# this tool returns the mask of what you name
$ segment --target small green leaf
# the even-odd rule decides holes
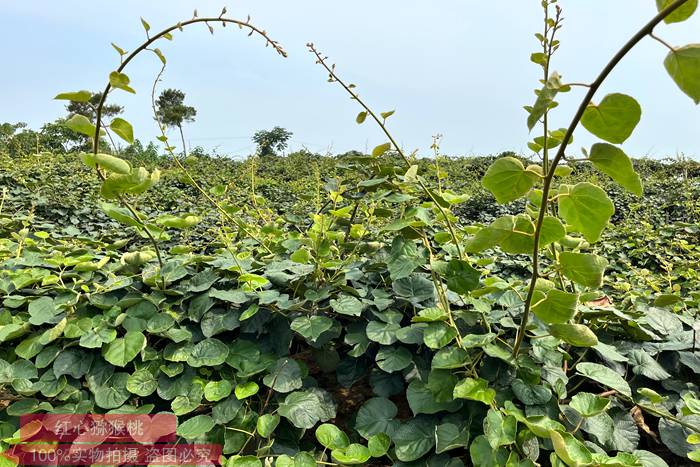
[[[131,173],[131,167],[129,163],[123,159],[107,154],[98,153],[92,157],[92,161],[97,165],[111,172],[118,174],[127,175]]]
[[[368,439],[368,448],[372,457],[376,458],[383,457],[387,452],[391,444],[391,438],[384,433],[379,433],[372,436]]]
[[[515,417],[510,415],[504,417],[500,411],[490,408],[484,421],[484,433],[489,443],[493,449],[515,443],[517,431],[517,421]]]
[[[453,398],[460,398],[478,401],[488,405],[492,403],[496,395],[496,391],[493,389],[488,387],[488,381],[481,379],[467,378],[457,383],[453,392]]]
[[[153,374],[146,369],[139,369],[128,377],[126,385],[127,390],[132,393],[142,397],[146,397],[152,394],[157,388],[157,380]]]
[[[354,316],[360,316],[363,306],[361,301],[354,297],[349,295],[341,295],[338,299],[334,299],[330,300],[330,304],[332,308],[336,313],[345,315]]]
[[[252,381],[248,381],[250,382],[243,383],[236,386],[234,392],[237,399],[240,400],[245,399],[254,395],[258,393],[259,389],[259,385]]]
[[[28,309],[29,315],[30,313],[29,323],[36,325],[41,325],[50,322],[58,312],[53,299],[50,297],[45,296],[34,300],[29,304]]]
[[[90,137],[94,137],[96,128],[88,119],[89,118],[79,114],[74,115],[64,123],[66,127],[74,131]]]
[[[559,257],[560,264],[563,275],[577,283],[587,287],[596,288],[602,285],[605,268],[608,266],[608,261],[604,258],[598,255],[590,254],[567,252],[562,252]]]
[[[148,22],[146,22],[142,16],[140,19],[143,26],[146,32],[148,32],[151,28]]]
[[[229,349],[227,345],[215,338],[207,338],[194,345],[187,360],[188,365],[193,367],[214,366],[224,363],[228,355]]]
[[[357,124],[361,124],[365,121],[367,116],[367,112],[365,111],[359,112],[356,118],[356,122]]]
[[[447,287],[452,291],[459,294],[466,294],[470,291],[478,288],[481,275],[479,271],[472,267],[470,263],[463,260],[453,259],[448,263],[445,275],[447,280]]]
[[[89,101],[92,96],[92,92],[85,90],[79,90],[81,91],[73,92],[61,93],[55,96],[54,99],[59,100],[68,100],[74,102],[78,102],[85,103],[89,102]]]
[[[559,74],[557,72],[553,72],[548,79],[542,89],[536,91],[537,98],[533,106],[527,108],[529,113],[527,121],[527,125],[529,130],[533,129],[541,117],[543,117],[550,109],[554,108],[557,104],[554,100],[560,89],[562,87]]]
[[[112,47],[118,52],[120,56],[122,56],[126,55],[127,52],[123,49],[114,43],[111,43]]]
[[[112,71],[109,76],[109,81],[111,86],[117,89],[119,89],[135,94],[135,90],[129,86],[130,81],[129,77],[125,74],[117,71]]]
[[[140,332],[134,332],[130,331],[125,334],[123,338],[118,338],[103,347],[102,354],[105,359],[111,364],[119,367],[123,367],[135,358],[138,353],[146,346],[146,337]]]
[[[632,398],[632,393],[629,385],[625,379],[613,370],[603,365],[590,362],[580,362],[575,368],[578,374],[591,379],[603,385],[616,390],[622,394]]]
[[[342,464],[347,465],[354,465],[365,464],[371,456],[371,454],[368,448],[362,445],[354,443],[344,448],[332,449],[331,455],[333,458]]]
[[[592,347],[598,344],[598,340],[594,332],[586,326],[581,324],[575,324],[557,323],[549,326],[549,330],[551,335],[560,339],[576,347]]]
[[[372,152],[372,157],[379,157],[381,156],[389,150],[391,149],[391,143],[385,143],[383,144],[375,147]]]
[[[698,7],[698,0],[690,0],[664,19],[667,24],[682,22],[686,20],[692,16]],[[657,8],[659,12],[674,3],[674,0],[656,0]]]
[[[133,144],[134,140],[133,129],[132,125],[127,121],[121,118],[114,118],[110,124],[110,128],[119,136],[129,144]]]
[[[267,438],[272,434],[278,425],[280,421],[279,415],[268,414],[264,414],[258,418],[256,427],[257,431],[262,437]]]
[[[593,457],[590,451],[586,448],[584,444],[579,441],[571,434],[552,430],[549,434],[557,456],[562,460],[570,467],[583,467],[588,465],[592,465]]]
[[[231,394],[233,388],[232,383],[227,380],[222,380],[220,381],[210,381],[205,385],[204,390],[204,395],[207,400],[213,402],[221,400],[227,397]]]
[[[582,233],[588,242],[597,242],[602,232],[615,211],[614,205],[605,192],[599,187],[587,182],[582,182],[573,186],[565,184],[561,186],[558,200],[559,212],[562,218],[577,231]]]
[[[574,409],[582,416],[587,418],[589,417],[593,417],[606,411],[611,403],[610,399],[598,396],[594,394],[584,392],[580,392],[572,397],[569,405]]]
[[[546,324],[561,323],[565,323],[572,319],[576,312],[576,308],[578,300],[578,295],[566,292],[557,289],[553,289],[548,292],[546,297],[532,306],[532,310],[535,315]]]
[[[596,136],[611,143],[620,144],[627,140],[634,130],[641,118],[642,110],[638,102],[630,96],[624,94],[616,93],[605,96],[599,105],[589,104],[581,120],[581,124],[590,132]]]
[[[627,155],[618,147],[605,143],[597,143],[592,146],[588,159],[595,165],[597,169],[609,176],[624,188],[638,196],[642,196],[643,192],[642,182],[639,176],[635,171],[631,161]]]
[[[696,104],[700,104],[700,44],[691,44],[680,48],[675,49],[668,54],[664,62],[664,66],[672,78],[683,92],[693,99]]]
[[[526,194],[532,187],[539,178],[537,174],[526,169],[518,159],[511,157],[505,157],[497,160],[490,166],[482,180],[483,186],[491,192],[499,203],[504,204],[517,199]]]
[[[316,439],[326,448],[331,450],[345,448],[350,444],[348,437],[344,432],[334,425],[326,422],[318,427],[315,432]]]
[[[215,421],[208,415],[198,415],[192,418],[191,418],[180,424],[177,428],[176,434],[186,439],[193,439],[208,433],[215,425]]]
[[[251,455],[241,456],[237,455],[228,459],[225,467],[262,467],[263,465],[260,459],[255,456]]]

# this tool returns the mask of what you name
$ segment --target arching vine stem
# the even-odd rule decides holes
[[[556,168],[558,164],[565,156],[566,149],[586,109],[596,93],[605,80],[625,56],[644,38],[652,35],[656,26],[672,13],[690,0],[677,0],[661,11],[635,34],[615,55],[608,63],[590,86],[567,130],[556,155],[552,161],[544,180],[542,191],[542,199],[535,228],[532,268],[532,274],[521,322],[516,337],[513,349],[513,356],[518,357],[529,319],[530,311],[537,280],[539,276],[539,244],[542,226],[547,210],[549,193]]]
[[[264,38],[266,46],[270,46],[283,57],[288,57],[286,53],[279,43],[271,39],[266,32],[250,23],[250,16],[246,21],[223,17],[225,9],[219,17],[195,17],[189,20],[180,22],[167,28],[152,36],[147,32],[147,39],[124,58],[123,55],[120,65],[116,71],[120,74],[134,58],[142,52],[149,49],[150,45],[161,38],[168,37],[172,32],[197,23],[205,23],[213,33],[210,23],[233,24],[242,29],[247,29],[249,36],[256,34]],[[93,139],[93,154],[97,154],[99,149],[100,133],[102,125],[102,112],[109,93],[112,88],[112,84],[108,82],[102,94],[100,101],[95,110],[96,115],[95,122],[95,131]],[[136,211],[123,196],[119,195],[117,199],[131,214],[136,222],[141,226],[154,247],[161,270],[163,266],[162,256],[156,240],[144,224],[140,220]],[[100,179],[104,181],[105,177],[98,167],[96,171]],[[263,243],[256,239],[266,249],[271,252]],[[240,228],[241,224],[233,220]],[[246,234],[254,238],[246,230]],[[175,158],[182,169],[180,162]],[[163,287],[166,282],[163,278]],[[213,201],[209,196],[209,201]]]
[[[411,162],[394,138],[388,130],[383,119],[382,119],[365,103],[353,89],[353,86],[347,84],[335,74],[334,66],[329,66],[326,58],[315,47],[313,43],[307,43],[307,49],[316,56],[317,62],[325,68],[332,80],[340,84],[344,89],[364,110],[376,123],[389,140],[392,146],[402,159],[408,168],[412,166]],[[422,191],[428,196],[438,209],[444,218],[460,259],[464,259],[455,228],[444,208],[440,204],[435,196],[420,178],[416,179]]]

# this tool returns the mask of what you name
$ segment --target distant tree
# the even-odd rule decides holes
[[[79,102],[71,101],[66,105],[66,109],[69,118],[76,114],[85,116],[92,121],[94,121],[96,117],[95,110],[99,103],[102,97],[102,92],[92,93],[92,95],[89,102]],[[102,113],[102,117],[107,118],[122,114],[124,107],[116,104],[106,104],[103,108]]]
[[[159,158],[158,148],[153,142],[149,142],[145,149],[140,140],[136,139],[134,143],[125,148],[121,153],[121,156],[128,159],[144,161],[153,161]]]
[[[283,151],[287,148],[289,140],[293,134],[293,133],[276,125],[272,130],[261,130],[255,133],[252,139],[257,145],[257,153],[261,156],[276,156],[278,151]]]
[[[43,150],[47,150],[53,153],[66,153],[78,151],[89,151],[92,147],[92,145],[87,137],[72,130],[65,126],[66,119],[60,118],[52,122],[46,123],[41,127],[40,134],[40,141]],[[100,143],[105,146],[105,142]]]
[[[185,93],[177,89],[167,89],[162,91],[156,102],[156,110],[157,118],[161,123],[167,127],[174,127],[179,129],[183,147],[183,156],[187,155],[185,140],[182,126],[184,122],[194,122],[196,114],[196,108],[184,104]]]

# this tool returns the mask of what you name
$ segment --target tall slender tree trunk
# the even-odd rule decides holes
[[[183,149],[183,159],[187,157],[187,150],[184,135],[183,129],[181,124],[178,124],[178,126],[181,138]]]

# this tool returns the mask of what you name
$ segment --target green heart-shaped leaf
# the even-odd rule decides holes
[[[557,289],[552,289],[547,294],[545,298],[533,305],[532,311],[539,319],[548,324],[561,323],[566,323],[575,315],[578,298],[577,294],[568,293]]]
[[[518,159],[511,157],[505,157],[497,160],[490,166],[482,180],[483,186],[491,192],[499,203],[504,204],[519,198],[528,192],[539,178],[537,174],[531,171],[526,169]]]
[[[692,98],[696,104],[700,104],[700,44],[692,44],[670,51],[664,62],[664,66],[672,78],[683,92]]]
[[[641,180],[639,176],[635,171],[631,161],[627,155],[618,147],[605,143],[597,143],[592,146],[589,156],[589,160],[593,162],[597,169],[608,175],[625,189],[639,196],[643,195],[643,189]]]
[[[560,264],[563,275],[577,283],[587,287],[596,288],[602,285],[604,271],[609,262],[604,258],[593,254],[589,254],[568,252],[562,252],[559,257]]]
[[[599,187],[587,182],[582,182],[573,186],[567,185],[561,185],[558,202],[559,212],[562,218],[577,231],[582,233],[588,242],[597,242],[603,230],[615,211],[614,205],[605,192]]]
[[[691,17],[698,7],[698,0],[690,0],[675,11],[663,20],[668,24],[675,23],[684,21]],[[661,11],[670,5],[674,3],[674,0],[656,0],[657,7],[658,11]]]
[[[599,105],[589,104],[581,120],[581,124],[590,132],[596,136],[611,143],[619,144],[627,140],[639,122],[641,118],[642,109],[638,102],[630,96],[624,94],[616,93],[605,96]]]

